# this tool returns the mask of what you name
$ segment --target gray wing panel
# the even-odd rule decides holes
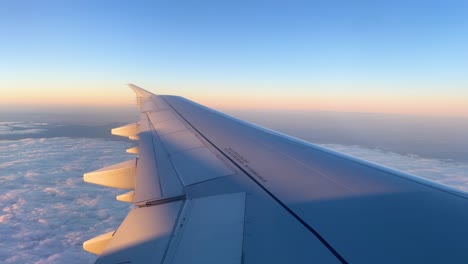
[[[197,137],[196,132],[188,127],[184,120],[177,115],[172,109],[168,107],[166,102],[158,96],[153,96],[154,105],[158,104],[166,106],[163,110],[157,110],[156,106],[154,111],[146,112],[153,129],[153,141],[160,145],[154,149],[165,154],[156,155],[156,162],[161,155],[161,159],[166,159],[170,161],[181,183],[185,186],[224,176],[235,174],[224,161],[215,155],[212,150],[207,147],[207,143],[202,141]],[[172,180],[176,178],[160,173],[160,178],[164,177],[168,180]]]
[[[182,264],[187,263],[194,263],[215,264],[219,263],[230,264],[238,264],[242,263],[244,226],[245,198],[245,193],[229,194],[205,197],[197,199],[190,199],[186,201],[181,217],[181,221],[177,227],[168,255],[164,263]]]
[[[206,142],[201,141],[193,130],[189,130],[184,121],[169,107],[165,101],[157,96],[152,96],[145,99],[140,99],[142,112],[139,125],[139,157],[137,161],[137,173],[135,187],[134,203],[140,205],[153,202],[160,199],[164,200],[184,194],[183,186],[194,184],[215,178],[235,174],[235,172],[222,160],[214,154],[212,150],[207,147]]]
[[[158,169],[156,164],[157,162],[153,144],[153,133],[151,129],[149,121],[146,114],[141,114],[139,125],[140,132],[139,133],[139,157],[137,160],[137,176],[135,182],[135,188],[134,203],[140,203],[160,198],[163,194]]]
[[[468,244],[463,241],[468,235],[468,202],[466,195],[437,184],[432,183],[398,172],[349,157],[242,122],[179,97],[167,96],[163,97],[178,114],[222,154],[253,180],[285,209],[294,218],[329,248],[341,262],[358,263],[457,263],[468,259]]]
[[[155,206],[133,209],[127,216],[116,232],[104,251],[95,263],[99,264],[132,263],[161,263],[165,257],[165,253],[182,207],[182,201]]]
[[[139,141],[137,165],[137,173],[135,183],[134,203],[140,205],[159,199],[166,199],[170,197],[179,196],[183,194],[183,190],[181,182],[177,174],[156,130],[153,125],[151,117],[156,111],[162,114],[157,116],[163,120],[172,119],[175,117],[170,109],[159,110],[151,97],[145,99],[141,99],[142,103],[142,112],[139,123]]]

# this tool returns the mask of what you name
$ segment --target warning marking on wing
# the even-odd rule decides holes
[[[224,148],[225,153],[229,155],[236,163],[244,168],[246,172],[254,176],[258,179],[263,182],[267,182],[267,180],[262,176],[253,168],[249,165],[249,161],[240,154],[231,148]]]

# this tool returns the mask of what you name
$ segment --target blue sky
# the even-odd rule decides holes
[[[87,92],[91,84],[95,92],[108,93],[121,84],[133,82],[150,89],[154,87],[164,91],[190,96],[194,94],[222,94],[221,88],[228,94],[241,93],[286,95],[290,93],[308,95],[318,94],[335,96],[360,95],[425,96],[468,97],[468,1],[400,1],[145,1],[1,1],[0,6],[0,32],[3,38],[0,44],[0,71],[2,75],[2,94],[12,87],[23,92],[33,89],[56,89]]]

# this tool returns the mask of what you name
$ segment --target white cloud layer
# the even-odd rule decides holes
[[[51,125],[47,123],[24,122],[0,122],[0,136],[11,135],[33,134],[36,134],[47,131],[47,127]]]
[[[83,182],[82,173],[134,157],[125,153],[125,149],[131,147],[131,143],[93,139],[49,138],[41,139],[4,140],[0,142],[0,263],[92,263],[97,257],[82,250],[82,242],[97,235],[117,228],[129,210],[129,204],[115,201],[115,196],[126,191],[101,187]]]
[[[454,161],[425,158],[415,155],[405,155],[392,152],[388,152],[377,149],[370,149],[357,146],[346,146],[334,144],[322,144],[322,146],[350,155],[402,171],[446,185],[465,191],[468,191],[468,164]]]
[[[48,138],[42,139],[0,140],[0,257],[1,263],[9,264],[14,263],[93,263],[97,257],[82,250],[83,241],[103,233],[116,229],[128,212],[130,205],[115,200],[115,196],[126,191],[112,189],[84,183],[82,179],[82,173],[132,158],[133,156],[124,152],[126,148],[132,147],[132,143],[85,138]],[[468,190],[468,164],[410,156],[353,146],[331,145],[323,145],[330,148],[423,177],[464,190]]]

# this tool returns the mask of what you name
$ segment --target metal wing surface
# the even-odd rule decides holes
[[[137,147],[127,151],[138,154],[138,158],[85,174],[85,181],[112,187],[131,190],[116,198],[135,205],[117,230],[84,242],[84,249],[100,255],[96,263],[331,263],[466,263],[468,259],[468,197],[465,193],[410,175],[326,149],[234,118],[177,96],[159,96],[130,84],[137,95],[141,116],[137,123],[115,129],[111,132],[139,141]]]

